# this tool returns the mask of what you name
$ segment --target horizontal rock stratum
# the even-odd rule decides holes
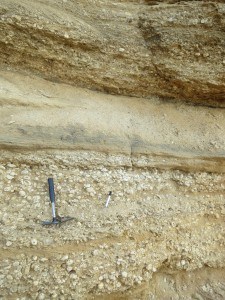
[[[224,1],[109,1],[93,1],[89,0],[77,1],[54,1],[54,6],[51,1],[37,1],[31,6],[29,1],[2,0],[0,4],[0,61],[2,65],[8,65],[19,70],[34,72],[38,75],[53,81],[60,81],[77,86],[84,87],[115,94],[143,97],[148,98],[152,96],[182,100],[209,105],[224,106],[225,94],[225,51],[225,6]]]
[[[4,149],[18,150],[67,150],[71,151],[82,150],[127,155],[128,159],[126,164],[144,167],[176,168],[188,171],[194,171],[225,172],[225,138],[223,133],[225,129],[225,122],[224,111],[219,108],[212,108],[186,105],[182,103],[167,103],[155,97],[147,99],[123,96],[108,95],[101,93],[75,87],[65,84],[53,83],[35,76],[29,76],[3,70],[0,74],[0,83],[2,87],[0,91],[0,115],[1,119],[0,130],[0,147]]]

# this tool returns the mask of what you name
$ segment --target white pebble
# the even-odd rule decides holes
[[[63,261],[67,260],[68,259],[68,255],[64,255],[61,259]]]
[[[41,293],[38,295],[38,300],[44,300],[45,298],[45,294]]]
[[[99,283],[98,286],[99,289],[103,289],[104,288],[104,284],[103,283]]]
[[[30,172],[26,169],[24,170],[23,171],[22,169],[21,174],[25,175],[29,173]]]
[[[99,252],[96,248],[94,251],[93,249],[92,255],[95,256],[99,254]]]
[[[66,266],[68,267],[66,269],[68,273],[72,271],[74,269],[70,266]]]
[[[34,246],[38,244],[36,243],[38,243],[36,239],[32,239],[31,242],[31,244]]]
[[[22,197],[26,196],[26,193],[25,192],[21,190],[20,192],[19,190],[19,195]]]
[[[121,274],[123,278],[127,278],[128,274],[126,271],[123,271]]]
[[[67,265],[71,265],[75,262],[71,259],[70,259],[66,262]]]
[[[10,187],[6,187],[5,186],[4,191],[7,192],[11,191],[11,188]]]
[[[10,163],[6,165],[8,166],[7,167],[11,168],[15,168],[17,166],[15,165]]]
[[[185,260],[181,260],[181,264],[183,267],[186,263],[186,261]]]

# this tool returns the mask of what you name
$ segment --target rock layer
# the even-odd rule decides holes
[[[49,1],[36,1],[32,6],[28,0],[18,1],[2,0],[0,10],[1,15],[0,24],[0,38],[1,64],[21,70],[33,72],[50,80],[61,81],[75,85],[115,94],[143,97],[149,98],[153,95],[209,105],[224,106],[225,95],[224,74],[225,54],[224,50],[225,42],[224,36],[225,24],[225,4],[205,1],[194,1],[170,3],[170,1],[161,2],[143,1],[93,1],[87,0],[78,2],[70,1],[54,1],[54,8]]]
[[[0,102],[2,106],[0,110],[1,121],[0,128],[1,132],[0,141],[1,148],[21,151],[30,149],[79,150],[98,151],[104,153],[114,153],[127,155],[128,164],[142,167],[173,168],[192,171],[225,172],[224,152],[225,140],[223,133],[225,129],[224,111],[218,108],[212,109],[181,104],[166,103],[156,98],[146,99],[112,96],[75,88],[68,85],[52,83],[34,76],[30,77],[10,72],[0,72],[0,82],[2,86],[0,93]]]
[[[27,299],[142,299],[161,299],[169,297],[176,299],[224,299],[225,293],[224,277],[225,259],[225,239],[224,174],[197,172],[166,171],[154,169],[144,169],[124,166],[124,157],[107,156],[103,160],[99,155],[92,152],[54,153],[47,154],[46,152],[17,154],[9,152],[2,152],[0,166],[0,197],[5,200],[0,202],[1,245],[0,260],[0,294],[3,299],[23,297]],[[58,212],[61,215],[70,215],[76,219],[57,227],[42,227],[41,222],[52,217],[48,196],[47,177],[54,177]],[[112,190],[112,198],[106,210],[105,204],[109,190]]]

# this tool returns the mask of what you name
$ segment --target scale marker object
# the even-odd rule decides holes
[[[107,208],[109,204],[111,198],[112,192],[110,191],[108,195],[108,196],[105,206]]]
[[[56,214],[55,198],[54,185],[53,178],[48,178],[49,193],[51,204],[52,211],[52,215],[53,219],[50,221],[44,221],[43,220],[42,225],[53,225],[60,224],[67,221],[74,219],[75,218],[69,217],[61,217],[57,215]]]

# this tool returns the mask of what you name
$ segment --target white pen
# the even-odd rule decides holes
[[[108,196],[105,206],[107,208],[110,201],[110,199],[112,194],[111,190],[108,195]]]

